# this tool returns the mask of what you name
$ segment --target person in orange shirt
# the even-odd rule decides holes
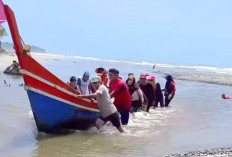
[[[97,75],[97,76],[101,77],[102,82],[108,89],[109,87],[109,79],[107,73],[107,72],[104,68],[100,67],[101,68],[97,68],[95,71]]]

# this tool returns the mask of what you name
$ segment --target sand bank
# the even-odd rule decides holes
[[[0,72],[4,71],[8,66],[12,64],[13,60],[19,61],[18,60],[18,59],[15,53],[10,52],[8,53],[0,53]],[[42,64],[47,61],[50,60],[52,60],[61,59],[63,56],[48,54],[34,52],[30,54],[32,55],[31,56],[37,61]]]
[[[179,73],[175,72],[173,73],[168,73],[171,74],[175,79],[182,80],[193,81],[197,82],[201,82],[213,84],[225,85],[232,86],[232,75],[221,75],[214,73],[216,74],[204,73]]]

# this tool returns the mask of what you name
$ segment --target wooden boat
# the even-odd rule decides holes
[[[2,4],[4,8],[5,14],[11,33],[13,40],[14,46],[18,59],[25,84],[25,88],[27,92],[38,131],[42,132],[51,133],[58,133],[61,131],[73,129],[86,129],[91,126],[100,115],[98,107],[97,102],[89,99],[83,99],[77,98],[78,92],[69,87],[69,86],[46,69],[30,56],[30,48],[26,46],[23,46],[19,32],[14,14],[10,7]]]

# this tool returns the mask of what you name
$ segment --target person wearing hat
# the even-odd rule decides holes
[[[154,89],[151,83],[147,81],[147,74],[141,74],[140,77],[140,81],[139,86],[141,90],[142,90],[144,94],[147,99],[148,104],[147,107],[146,111],[149,112],[149,110],[153,103],[154,99]]]
[[[127,125],[129,120],[129,111],[131,107],[131,96],[129,92],[129,90],[126,84],[119,76],[119,72],[117,69],[111,68],[113,69],[109,69],[109,77],[110,81],[109,88],[110,96],[113,97],[114,97],[114,103],[121,116],[121,119],[122,125]]]
[[[89,72],[86,71],[86,73],[85,71],[82,78],[78,78],[77,84],[82,94],[87,94],[94,93],[96,91],[92,83],[91,82],[90,78],[89,80],[90,75]]]
[[[176,89],[175,83],[172,76],[170,75],[168,75],[165,77],[167,81],[166,80],[165,89],[163,89],[165,98],[165,107],[168,107],[171,101],[174,97]]]
[[[100,77],[98,76],[96,76],[92,78],[92,82],[97,91],[95,93],[86,95],[78,95],[79,98],[95,98],[97,99],[97,103],[101,114],[101,117],[95,121],[97,122],[95,123],[98,129],[108,121],[112,121],[111,122],[122,134],[124,131],[121,126],[120,121],[119,115],[116,108],[113,103],[111,99],[107,88],[103,85]]]

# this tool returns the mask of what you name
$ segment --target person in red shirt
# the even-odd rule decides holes
[[[114,97],[114,103],[118,111],[121,115],[121,119],[122,125],[126,125],[128,124],[129,116],[129,112],[131,105],[131,96],[129,92],[129,90],[126,84],[118,75],[119,75],[119,71],[116,69],[113,68],[109,70],[109,74],[110,84],[109,83],[110,95],[112,97]]]
[[[222,98],[225,99],[232,99],[232,97],[228,96],[224,94],[222,94]]]
[[[175,96],[176,88],[175,83],[172,76],[171,75],[167,75],[166,78],[167,81],[166,82],[165,89],[163,89],[165,98],[165,107],[168,107],[171,101],[174,97]]]

